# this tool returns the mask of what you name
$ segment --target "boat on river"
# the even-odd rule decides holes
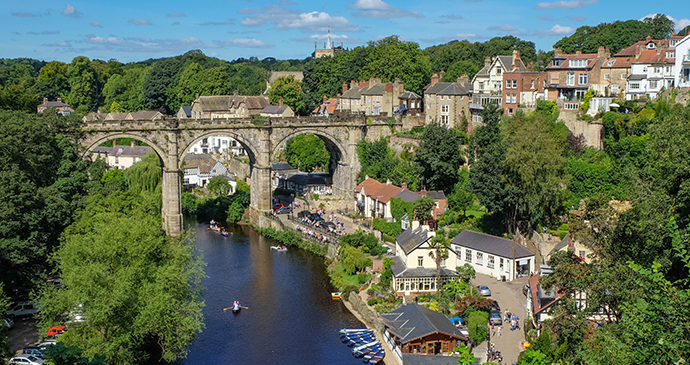
[[[242,307],[241,307],[239,302],[235,302],[234,304],[233,302],[232,311],[234,313],[239,313]]]
[[[284,246],[270,246],[270,248],[274,250],[284,252],[282,251],[287,251],[288,249]]]

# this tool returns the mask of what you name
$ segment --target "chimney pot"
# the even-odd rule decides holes
[[[135,147],[135,141],[136,140],[132,139],[130,145],[131,147]]]
[[[113,147],[116,147],[117,145],[117,140],[115,139],[113,139]]]
[[[283,97],[281,96],[279,100],[279,106],[283,106]]]
[[[557,57],[561,56],[562,52],[562,49],[558,48],[554,49],[554,56]]]
[[[406,182],[403,182],[401,187],[403,187],[401,188],[407,190],[408,186]]]
[[[48,98],[43,98],[43,102],[44,104],[48,102]]]
[[[342,88],[342,92],[345,93],[347,90],[347,86],[346,82],[343,82]]]

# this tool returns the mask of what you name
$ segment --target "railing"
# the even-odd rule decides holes
[[[341,238],[340,234],[336,232],[331,232],[324,228],[319,226],[315,226],[307,222],[305,222],[300,218],[293,216],[288,216],[288,219],[298,226],[296,226],[297,231],[302,233],[305,238],[320,242],[321,244],[330,242],[339,243]],[[322,237],[327,237],[327,241],[323,241]],[[309,232],[317,233],[318,237],[310,233]]]

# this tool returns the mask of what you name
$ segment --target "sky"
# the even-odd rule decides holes
[[[186,1],[172,0],[163,1],[125,0],[112,1],[92,0],[62,2],[58,0],[3,0],[0,9],[0,58],[28,57],[41,60],[70,62],[76,56],[128,62],[178,55],[199,48],[207,55],[227,60],[249,57],[287,59],[302,59],[311,55],[316,41],[322,49],[329,30],[334,44],[351,48],[392,35],[398,35],[403,40],[416,42],[423,48],[455,40],[484,41],[496,36],[511,35],[534,42],[537,48],[548,51],[558,39],[571,34],[580,26],[620,20],[641,19],[652,14],[664,14],[675,20],[677,31],[690,24],[687,0],[644,1],[640,0],[615,1],[605,0],[520,1],[498,0],[362,0],[339,1],[317,0],[288,0],[278,1],[244,0],[215,1],[205,0]]]

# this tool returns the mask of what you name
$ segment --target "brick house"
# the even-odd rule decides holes
[[[547,99],[544,90],[546,83],[546,72],[521,71],[517,70],[503,73],[503,94],[501,106],[504,110],[504,114],[509,115],[513,115],[518,108],[526,108],[530,109],[536,107],[536,103],[538,99]]]
[[[467,75],[463,75],[456,80],[458,81],[453,83],[447,82],[440,82],[441,76],[434,73],[431,78],[431,83],[424,88],[424,108],[427,122],[436,122],[451,128],[455,126],[462,126],[464,120],[471,118],[469,106],[471,101],[471,95]]]
[[[55,108],[60,113],[65,116],[68,115],[74,111],[69,104],[63,103],[61,98],[57,98],[57,101],[49,101],[45,97],[42,104],[37,107],[37,112],[40,113],[44,112],[47,108]]]
[[[597,53],[588,53],[584,54],[578,51],[574,54],[563,54],[561,49],[554,49],[554,56],[549,64],[546,68],[547,78],[546,92],[548,100],[556,100],[559,108],[566,111],[578,111],[586,93],[589,89],[593,89],[598,95],[600,89],[604,89],[600,86],[601,66],[610,58],[610,54],[604,47],[600,47]]]

